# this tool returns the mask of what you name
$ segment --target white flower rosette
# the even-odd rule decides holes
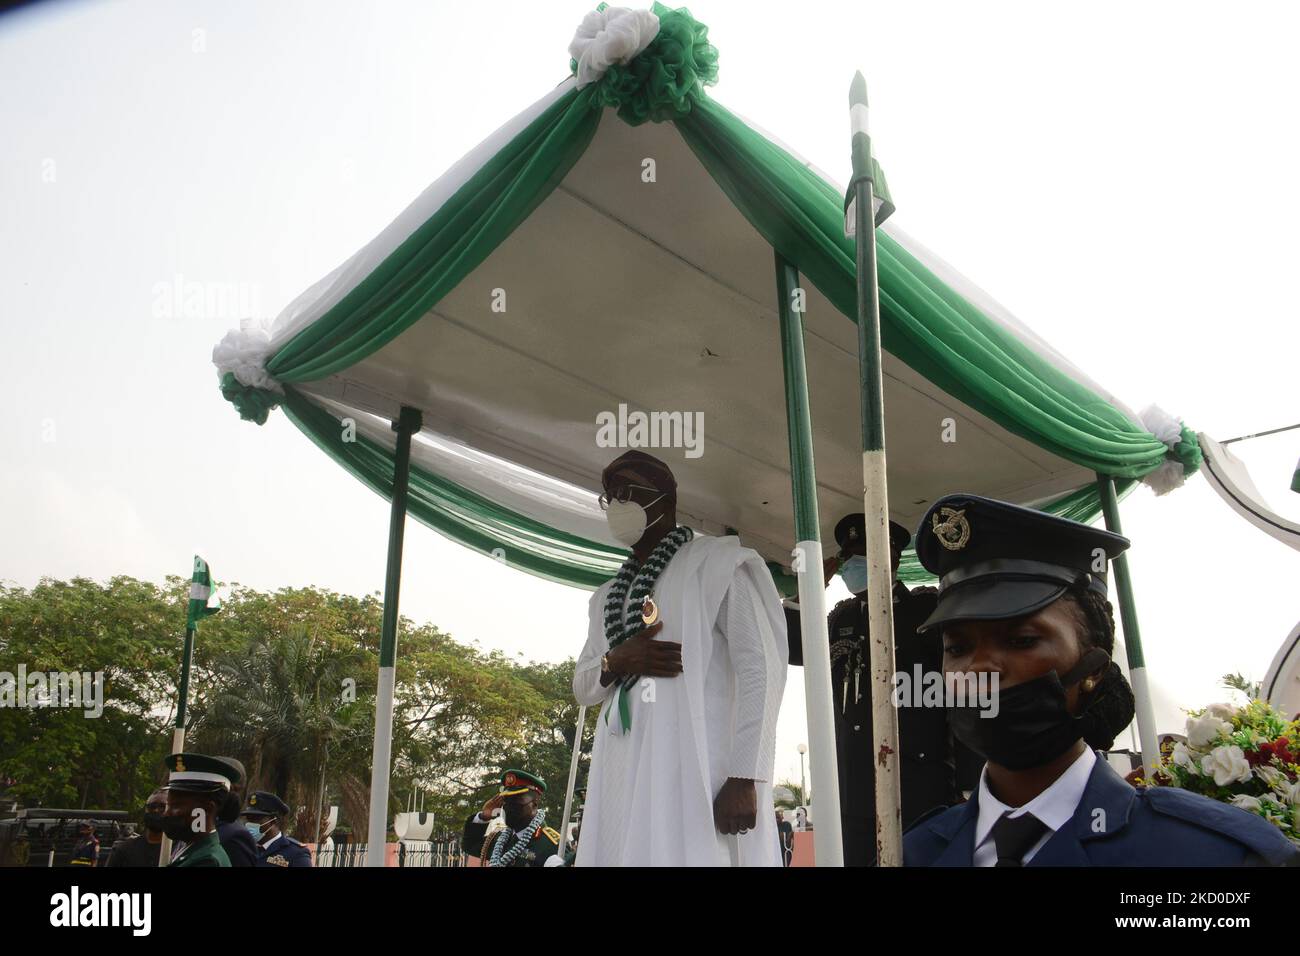
[[[1182,439],[1183,421],[1155,405],[1151,405],[1139,412],[1139,420],[1142,426],[1164,444],[1172,454]],[[1161,463],[1158,467],[1140,479],[1160,497],[1182,486],[1186,478],[1185,468],[1181,461],[1171,458]]]
[[[1194,754],[1183,742],[1176,742],[1172,754],[1172,759],[1174,764],[1196,774],[1200,774],[1200,768],[1198,762],[1198,755]]]
[[[1210,715],[1229,722],[1240,713],[1240,708],[1229,703],[1213,703],[1204,708],[1204,714]]]
[[[636,10],[620,7],[607,7],[587,13],[579,26],[569,47],[570,56],[576,61],[576,85],[578,89],[600,80],[612,65],[628,63],[649,46],[659,31],[659,18],[649,10]]]
[[[218,371],[219,378],[230,372],[241,385],[282,393],[282,386],[267,373],[264,366],[272,350],[270,334],[260,325],[246,319],[240,328],[229,331],[213,350],[212,360]]]
[[[1233,727],[1230,722],[1212,714],[1207,712],[1197,717],[1188,717],[1186,724],[1186,735],[1188,739],[1188,744],[1191,749],[1202,751],[1208,750],[1213,741],[1223,734],[1231,733]]]
[[[1249,780],[1252,775],[1252,770],[1241,747],[1231,744],[1215,747],[1201,762],[1202,774],[1212,777],[1217,785],[1224,786]]]
[[[1233,796],[1229,802],[1234,806],[1252,812],[1260,812],[1262,805],[1260,799],[1250,795],[1242,794],[1238,794]]]

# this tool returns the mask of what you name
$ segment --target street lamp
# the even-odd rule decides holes
[[[807,806],[810,802],[807,792],[804,765],[804,759],[808,749],[806,743],[801,743],[796,747],[800,755],[801,777],[801,801]]]

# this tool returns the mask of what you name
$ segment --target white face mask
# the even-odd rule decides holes
[[[607,522],[614,538],[629,548],[635,545],[643,536],[648,526],[646,508],[632,501],[622,502],[615,500],[609,502],[606,511]],[[650,505],[657,503],[665,496],[661,494]]]

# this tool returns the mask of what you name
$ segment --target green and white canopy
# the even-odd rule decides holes
[[[703,421],[699,448],[649,448],[670,463],[679,480],[679,518],[705,534],[732,530],[776,566],[787,566],[795,539],[774,273],[775,253],[797,266],[806,289],[806,347],[823,540],[839,516],[862,507],[853,241],[845,235],[844,189],[787,147],[704,93],[717,74],[717,52],[689,13],[656,5],[652,11],[601,9],[586,18],[571,48],[573,75],[502,127],[424,191],[389,227],[293,302],[268,326],[233,330],[213,352],[224,393],[245,418],[262,423],[277,404],[319,446],[381,495],[392,487],[395,438],[388,424],[405,405],[422,411],[424,427],[413,443],[410,511],[418,520],[469,547],[550,579],[591,588],[608,579],[625,553],[608,534],[596,502],[601,468],[621,450],[602,441],[601,422],[642,413],[680,413],[678,423]],[[1098,513],[1096,473],[1116,477],[1122,490],[1141,478],[1167,491],[1200,463],[1194,434],[1156,409],[1144,420],[891,221],[877,227],[890,499],[893,518],[912,528],[935,497],[959,490],[1030,504],[1089,521]],[[880,175],[878,225],[894,210]]]

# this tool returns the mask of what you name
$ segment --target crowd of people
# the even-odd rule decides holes
[[[1130,547],[1127,538],[1091,526],[976,495],[951,494],[934,502],[916,531],[916,555],[939,586],[910,588],[897,579],[901,556],[914,535],[899,524],[889,524],[896,670],[991,684],[991,699],[896,698],[905,866],[1300,866],[1300,849],[1260,816],[1175,787],[1136,787],[1098,756],[1135,717],[1134,693],[1114,659],[1115,627],[1107,586],[1109,563]],[[611,534],[631,551],[618,573],[590,599],[587,640],[577,660],[572,689],[578,703],[599,708],[580,830],[565,837],[545,824],[546,781],[526,770],[506,769],[497,792],[463,824],[462,849],[488,867],[609,866],[790,866],[797,830],[809,829],[806,812],[793,826],[772,800],[776,721],[789,665],[802,666],[807,648],[798,606],[781,598],[763,559],[733,536],[698,536],[676,520],[677,480],[665,463],[639,450],[611,461],[600,477]],[[244,768],[234,759],[185,753],[167,757],[168,784],[148,797],[144,833],[115,847],[109,866],[158,866],[163,834],[173,841],[170,867],[311,866],[309,850],[281,832],[289,807],[275,794],[258,791],[243,801]],[[849,514],[835,525],[836,552],[822,568],[824,585],[837,573],[853,595],[830,611],[828,623],[844,863],[870,866],[876,861],[875,780],[868,645],[867,546],[871,532],[862,514]],[[98,845],[91,831],[77,847],[74,864],[93,864]]]
[[[143,808],[142,832],[114,844],[103,863],[105,867],[161,867],[165,836],[170,843],[170,854],[165,865],[173,867],[260,867],[265,868],[312,867],[310,850],[282,831],[291,809],[277,794],[255,790],[243,801],[246,776],[243,764],[235,758],[178,752],[166,758],[167,784],[150,793]],[[92,822],[80,824],[81,837],[72,852],[72,866],[99,866],[100,845]]]

